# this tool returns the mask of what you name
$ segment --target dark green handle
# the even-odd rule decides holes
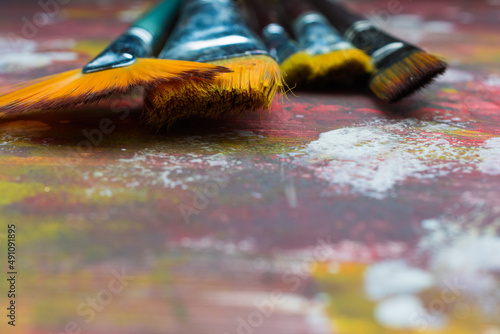
[[[135,63],[137,58],[151,57],[157,54],[161,49],[169,29],[174,24],[176,15],[178,14],[182,0],[164,0],[134,23],[125,33],[120,36],[95,58],[85,66],[81,71],[85,74],[121,67],[129,66]]]
[[[160,43],[164,42],[164,37],[166,33],[173,24],[177,15],[178,15],[182,0],[164,0],[154,7],[133,24],[132,27],[141,28],[148,31],[153,36],[152,48],[156,50],[163,45],[157,45]]]

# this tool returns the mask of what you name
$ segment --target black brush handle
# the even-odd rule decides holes
[[[420,50],[418,47],[403,41],[381,30],[372,23],[361,16],[350,11],[341,5],[332,2],[328,0],[309,0],[315,4],[335,27],[344,33],[345,38],[350,41],[353,45],[362,50],[373,58],[375,65],[379,68],[384,68],[396,60],[394,56],[388,57],[396,53],[398,58],[403,58],[413,52]]]

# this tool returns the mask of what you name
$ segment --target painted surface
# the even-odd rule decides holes
[[[395,7],[393,1],[358,1],[352,5],[368,14],[377,14],[387,29],[449,59],[452,69],[427,90],[397,105],[385,105],[364,92],[297,92],[269,111],[213,121],[193,120],[168,133],[153,133],[141,123],[140,97],[115,98],[90,108],[17,117],[0,120],[0,282],[1,333],[349,333],[500,333],[500,88],[500,37],[497,32],[500,15],[499,1],[402,1]],[[114,37],[148,4],[135,1],[76,1],[63,5],[29,36],[20,40],[24,22],[43,10],[36,3],[2,6],[0,25],[0,85],[9,84],[81,66]],[[17,327],[7,326],[7,227],[10,223],[17,225]],[[100,131],[102,119],[110,119],[112,131]]]

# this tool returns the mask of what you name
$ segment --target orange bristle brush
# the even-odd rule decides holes
[[[160,58],[207,62],[229,68],[233,72],[222,74],[212,81],[202,83],[205,87],[195,90],[181,82],[178,89],[173,90],[162,84],[146,90],[145,107],[146,122],[150,125],[158,128],[171,126],[175,121],[192,117],[213,118],[256,110],[269,107],[276,93],[283,89],[283,78],[280,68],[263,43],[248,27],[232,0],[185,0],[179,20],[164,49],[160,54]]]
[[[396,102],[422,88],[433,80],[437,76],[445,72],[447,65],[444,60],[426,52],[416,46],[407,43],[382,31],[369,21],[347,10],[339,4],[326,0],[311,0],[336,27],[343,32],[345,37],[352,43],[372,57],[376,68],[370,79],[369,85],[371,90],[380,98],[389,102]]]
[[[229,71],[223,67],[207,64],[175,60],[147,58],[153,56],[161,47],[169,27],[173,25],[182,0],[165,0],[133,24],[130,28],[83,68],[69,71],[29,81],[4,88],[3,94],[0,98],[0,116],[22,112],[44,109],[60,109],[97,101],[115,93],[124,93],[137,86],[151,87],[158,84],[162,84],[167,87],[177,85],[179,81],[186,81],[192,84],[208,79],[212,79],[220,73]]]

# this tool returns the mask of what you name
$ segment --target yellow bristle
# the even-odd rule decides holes
[[[304,51],[298,52],[288,58],[280,65],[282,69],[286,74],[286,81],[289,86],[299,86],[338,85],[342,85],[355,83],[357,79],[368,76],[373,70],[371,58],[358,49],[352,48],[333,51],[325,54],[317,55],[311,55]]]
[[[281,68],[285,75],[285,80],[287,84],[291,87],[296,87],[304,86],[308,79],[312,73],[312,65],[310,57],[305,51],[301,51],[293,54],[280,64],[280,68]]]
[[[447,64],[444,60],[422,51],[416,51],[409,55],[389,66],[375,72],[370,81],[370,89],[381,99],[391,102],[395,102],[413,93],[422,88],[433,80],[438,75],[443,73],[446,69]]]
[[[371,58],[360,50],[355,48],[334,51],[324,54],[311,56],[312,72],[309,78],[309,82],[320,82],[334,84],[341,84],[352,83],[358,78],[368,75],[373,71],[373,67]]]
[[[146,90],[145,106],[144,106],[146,122],[150,125],[158,128],[171,125],[181,119],[185,119],[195,116],[199,117],[214,118],[226,115],[242,113],[246,111],[253,111],[270,107],[276,93],[283,90],[283,77],[279,66],[274,59],[266,55],[255,55],[251,56],[237,57],[211,62],[213,64],[226,67],[233,73],[220,74],[213,81],[196,83],[196,86],[187,81],[178,83],[175,87],[171,88],[167,85],[160,85]]]
[[[58,109],[99,100],[111,94],[128,92],[132,87],[141,86],[149,87],[161,83],[166,87],[170,85],[177,85],[177,81],[211,79],[220,72],[227,72],[227,69],[211,64],[172,60],[154,59],[138,59],[135,63],[129,66],[85,74],[79,69],[37,79],[8,87],[0,99],[0,116],[20,112],[27,112],[40,109]]]

